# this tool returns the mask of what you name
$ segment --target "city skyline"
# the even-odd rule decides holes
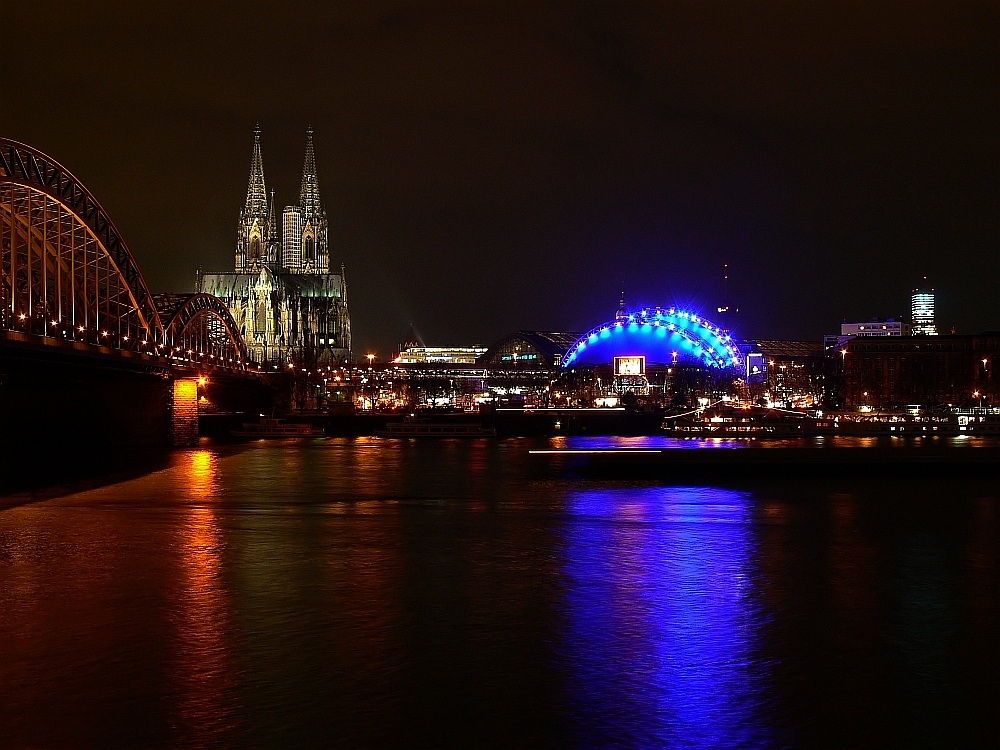
[[[924,275],[938,291],[937,320],[940,331],[976,332],[997,327],[989,296],[1000,273],[996,241],[995,7],[911,5],[904,16],[872,3],[791,9],[771,3],[736,5],[727,14],[683,4],[637,4],[624,9],[585,4],[566,9],[486,4],[468,8],[431,4],[303,10],[299,18],[273,9],[244,15],[180,4],[173,13],[105,4],[97,11],[39,6],[12,9],[15,32],[1,60],[10,94],[0,116],[0,132],[51,154],[93,189],[127,239],[151,289],[168,292],[190,291],[198,268],[221,271],[232,266],[235,218],[245,198],[247,155],[255,123],[261,126],[268,181],[283,206],[297,195],[303,133],[311,123],[330,232],[330,260],[347,268],[356,356],[372,350],[387,358],[413,323],[430,345],[486,344],[516,329],[585,330],[612,311],[623,286],[631,305],[688,305],[711,316],[722,295],[722,263],[730,263],[732,301],[741,309],[745,335],[809,339],[836,330],[842,320],[906,314],[909,292]],[[242,47],[257,22],[271,41],[252,55]],[[88,87],[67,74],[74,60],[87,60]],[[16,60],[35,59],[31,76],[11,75]],[[29,40],[41,38],[56,55],[33,52]]]

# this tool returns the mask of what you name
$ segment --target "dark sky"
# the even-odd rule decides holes
[[[1000,329],[998,227],[1000,4],[992,2],[571,2],[222,2],[33,2],[7,3],[0,57],[0,134],[35,146],[64,164],[90,187],[120,227],[153,291],[193,291],[195,269],[232,270],[239,210],[245,198],[254,123],[261,123],[265,176],[282,206],[296,201],[308,123],[313,124],[322,196],[330,219],[333,263],[347,266],[355,352],[387,354],[413,324],[429,345],[489,342],[518,328],[584,330],[611,316],[623,286],[630,304],[685,304],[711,315],[721,296],[721,265],[732,264],[732,297],[743,310],[737,335],[817,339],[844,320],[907,314],[909,290],[926,274],[938,291],[938,322],[964,333]]]

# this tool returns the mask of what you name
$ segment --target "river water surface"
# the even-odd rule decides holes
[[[992,747],[1000,727],[1000,479],[940,477],[920,481],[843,476],[716,483],[711,476],[679,476],[663,481],[601,481],[539,470],[531,447],[606,447],[601,439],[421,441],[348,438],[210,446],[174,453],[165,467],[125,481],[49,497],[8,496],[0,522],[0,747],[469,747]]]

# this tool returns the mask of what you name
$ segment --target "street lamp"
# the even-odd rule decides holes
[[[373,362],[376,356],[374,353],[368,353],[366,356],[368,360],[370,367]]]

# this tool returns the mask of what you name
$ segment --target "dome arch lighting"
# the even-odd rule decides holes
[[[614,319],[593,328],[578,339],[567,351],[561,363],[563,368],[611,364],[617,356],[643,355],[650,365],[690,364],[718,369],[739,368],[742,359],[739,350],[729,334],[718,326],[694,313],[676,308],[663,308],[655,307],[620,314]]]

